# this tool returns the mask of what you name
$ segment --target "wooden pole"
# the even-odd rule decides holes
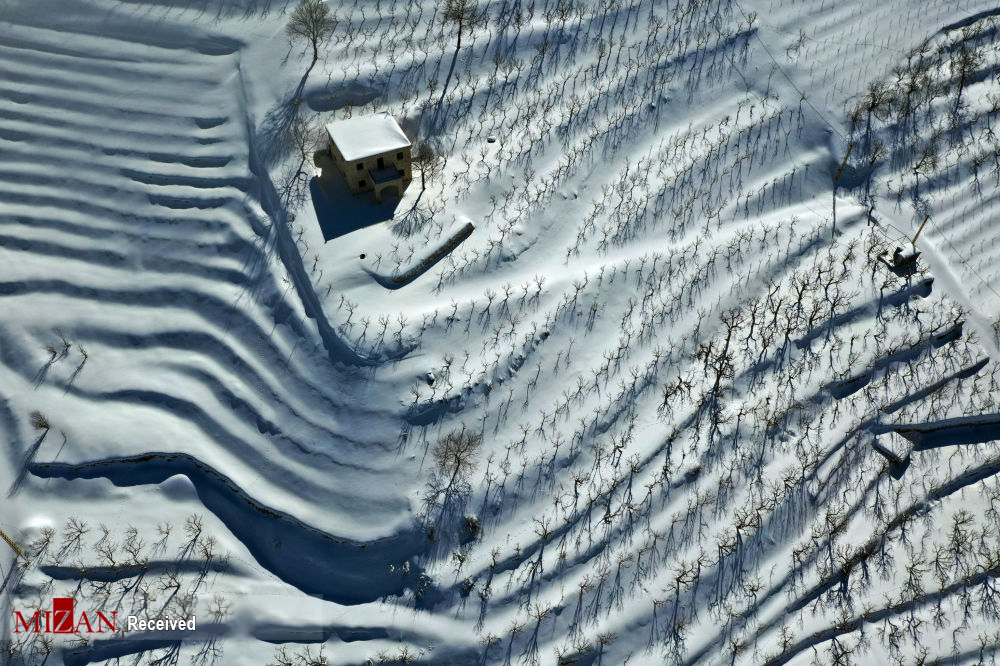
[[[918,230],[912,239],[911,244],[915,251],[915,244],[920,234],[924,228],[930,217],[931,216],[927,215],[921,224]]]
[[[14,551],[18,556],[23,556],[24,554],[23,550],[2,530],[0,530],[0,536]]]
[[[843,172],[846,167],[847,162],[853,150],[854,145],[855,144],[851,143],[847,152],[841,164],[835,177],[835,180],[839,180]]]

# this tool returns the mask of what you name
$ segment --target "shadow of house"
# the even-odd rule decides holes
[[[373,193],[358,195],[353,194],[329,156],[323,155],[317,159],[317,165],[320,169],[320,175],[312,177],[309,184],[310,193],[316,216],[325,242],[341,237],[359,229],[392,219],[400,202],[399,198],[387,197],[382,203],[375,203]]]

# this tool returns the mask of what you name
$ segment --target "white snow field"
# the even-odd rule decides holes
[[[1000,9],[981,0],[484,0],[462,31],[433,0],[328,0],[334,27],[313,65],[308,43],[289,44],[285,29],[295,4],[275,0],[0,0],[0,507],[0,644],[3,664],[434,665],[994,664],[1000,657],[1000,226]],[[328,123],[385,112],[442,156],[398,198],[351,197],[336,171],[313,159]],[[53,597],[74,597],[77,609],[118,613],[116,632],[61,635],[20,631],[17,616],[51,608]],[[198,620],[195,632],[127,629],[126,617]],[[916,262],[900,268],[887,258],[921,228]]]

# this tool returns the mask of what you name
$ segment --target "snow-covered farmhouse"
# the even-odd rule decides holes
[[[382,194],[386,189],[395,189],[401,197],[404,187],[412,180],[411,155],[411,143],[394,119],[389,114],[378,114],[332,122],[326,128],[329,138],[331,156],[354,194],[373,190],[377,201],[381,202]]]

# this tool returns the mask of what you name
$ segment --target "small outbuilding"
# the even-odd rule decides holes
[[[331,157],[354,194],[373,190],[377,201],[381,202],[383,192],[387,189],[395,189],[400,197],[405,187],[412,179],[411,143],[394,119],[388,114],[377,114],[332,122],[326,126],[329,139]]]

